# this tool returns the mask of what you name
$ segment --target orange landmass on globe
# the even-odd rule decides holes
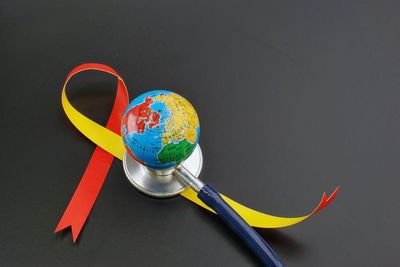
[[[193,144],[196,142],[197,136],[197,128],[199,124],[199,120],[196,112],[190,102],[178,95],[174,93],[170,93],[168,94],[161,94],[153,97],[154,100],[158,100],[166,104],[167,107],[171,114],[171,118],[167,120],[163,134],[162,144],[166,145],[172,142],[178,142],[176,141],[186,140]]]

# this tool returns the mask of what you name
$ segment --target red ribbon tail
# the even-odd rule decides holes
[[[113,160],[113,156],[99,147],[96,147],[92,157],[80,182],[72,198],[59,223],[54,232],[58,232],[70,226],[72,231],[73,240],[75,243],[91,210],[96,200]]]
[[[68,209],[67,209],[55,230],[54,233],[56,233],[65,229],[69,227],[71,227],[73,242],[76,243],[76,241],[82,229],[86,219],[87,218],[81,217],[72,216],[73,212],[72,212]]]
[[[316,209],[311,213],[313,214],[317,213],[326,207],[336,198],[337,194],[340,190],[340,186],[337,186],[333,193],[328,197],[327,196],[326,192],[324,192],[320,202]]]

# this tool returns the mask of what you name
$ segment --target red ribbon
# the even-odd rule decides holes
[[[95,202],[108,172],[113,161],[114,156],[104,150],[97,145],[80,182],[59,223],[55,230],[55,233],[60,231],[70,226],[72,231],[73,240],[75,243],[88,216]],[[102,64],[89,63],[78,66],[69,73],[64,84],[64,88],[69,80],[76,74],[83,71],[92,70],[99,70],[113,75],[118,78],[117,92],[114,103],[113,108],[107,123],[106,128],[120,135],[120,124],[124,112],[129,103],[129,99],[127,89],[121,77],[114,69]]]

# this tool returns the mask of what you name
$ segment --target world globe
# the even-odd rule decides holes
[[[199,140],[200,130],[199,120],[196,112],[192,105],[183,97],[175,93],[165,90],[154,90],[142,94],[134,99],[129,105],[124,113],[121,125],[121,135],[126,149],[130,156],[143,165],[150,168],[158,170],[163,170],[173,168],[189,157],[195,148]]]

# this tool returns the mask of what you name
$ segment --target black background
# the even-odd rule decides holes
[[[198,111],[202,128],[201,143],[205,159],[202,179],[238,201],[258,210],[281,216],[298,216],[309,212],[317,203],[323,191],[331,192],[339,183],[342,190],[332,205],[312,219],[290,228],[259,231],[289,266],[398,266],[400,207],[398,202],[400,134],[400,58],[399,1],[362,1],[107,1],[1,0],[0,5],[0,137],[1,141],[0,196],[0,266],[259,266],[257,259],[216,217],[180,197],[164,200],[151,199],[137,192],[126,180],[120,161],[114,162],[77,245],[72,245],[70,233],[52,234],[77,185],[95,147],[66,120],[60,105],[61,87],[67,73],[79,63],[100,61],[113,67],[125,78],[131,98],[147,90],[163,88],[173,90],[189,99]],[[117,81],[108,75],[90,72],[82,74],[70,83],[69,95],[72,103],[82,112],[98,122],[105,123],[112,106]]]

